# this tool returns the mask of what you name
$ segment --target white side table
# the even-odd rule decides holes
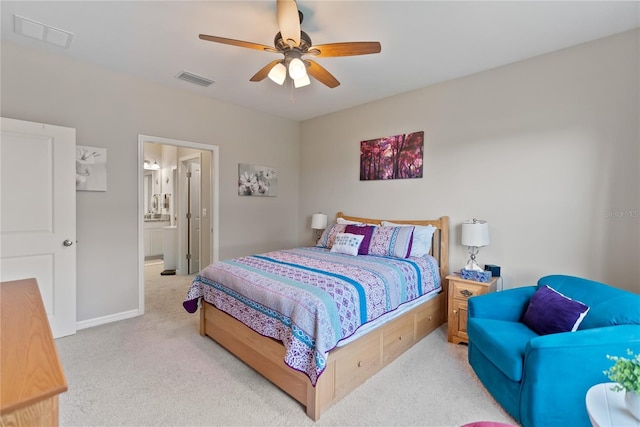
[[[624,397],[624,391],[617,392],[610,389],[615,383],[609,383],[603,383],[592,386],[588,391],[586,395],[586,407],[591,422],[594,427],[640,427],[640,420],[638,420],[629,413],[625,406]]]

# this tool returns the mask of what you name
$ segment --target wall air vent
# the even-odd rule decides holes
[[[211,85],[214,81],[206,78],[186,71],[182,71],[179,75],[175,76],[178,78],[191,83],[202,86],[207,87]]]

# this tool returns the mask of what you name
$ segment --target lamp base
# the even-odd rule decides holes
[[[475,259],[470,259],[465,266],[464,269],[474,271],[485,271],[476,263]]]

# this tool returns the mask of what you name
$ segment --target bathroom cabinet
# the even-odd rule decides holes
[[[170,226],[170,221],[163,221],[153,220],[151,221],[145,221],[144,226],[144,251],[145,257],[155,257],[163,255],[163,227]]]

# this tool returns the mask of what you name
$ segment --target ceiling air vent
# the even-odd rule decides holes
[[[214,81],[206,78],[186,71],[182,71],[177,77],[178,78],[191,83],[202,86],[207,87],[211,85]]]
[[[14,32],[21,35],[29,37],[64,48],[69,48],[74,35],[73,33],[60,29],[52,27],[31,19],[18,15],[14,15]]]

